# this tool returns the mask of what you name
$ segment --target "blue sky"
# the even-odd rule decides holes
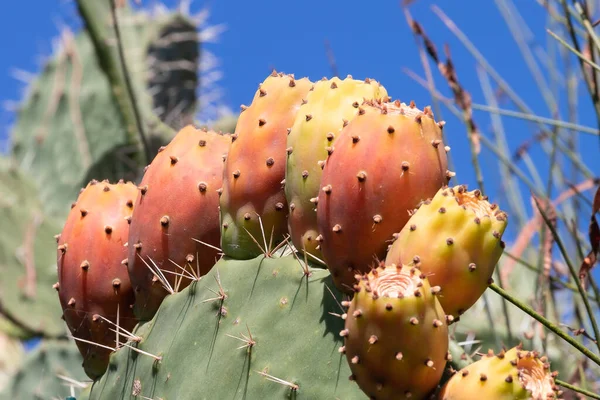
[[[190,5],[193,13],[207,6],[211,9],[210,24],[226,24],[227,30],[221,34],[219,42],[206,47],[221,59],[223,102],[233,109],[250,102],[258,83],[266,77],[272,68],[316,80],[332,74],[325,49],[325,40],[330,43],[340,75],[352,74],[356,78],[372,77],[383,83],[392,97],[407,102],[414,99],[420,107],[431,104],[430,94],[404,73],[404,67],[423,75],[417,47],[398,1],[365,2],[356,0],[338,1],[306,0],[294,3],[271,0],[254,1],[196,0]],[[551,116],[509,30],[494,1],[469,0],[453,1],[416,0],[411,7],[412,16],[419,21],[436,44],[440,53],[444,44],[450,46],[459,77],[465,88],[473,93],[474,103],[485,103],[476,71],[476,62],[429,8],[436,3],[459,26],[490,62],[539,116]],[[6,3],[0,16],[0,46],[5,56],[0,57],[0,100],[9,105],[20,98],[24,85],[10,75],[14,68],[31,72],[39,71],[41,60],[52,52],[51,40],[58,35],[60,25],[78,26],[77,16],[73,0],[43,0],[35,3],[12,1]],[[464,126],[442,106],[442,118],[447,120],[446,130],[460,181],[474,188],[475,180]],[[533,0],[518,0],[519,10],[536,36],[531,42],[545,47],[549,39],[546,33],[546,12]],[[499,183],[498,162],[485,148],[481,154],[488,195],[502,204],[504,198]],[[533,125],[514,119],[502,118],[510,147],[514,149],[534,133]],[[600,171],[599,139],[583,134],[580,139],[583,157],[594,172]],[[594,127],[596,122],[585,89],[580,86],[579,123]],[[489,114],[477,110],[474,118],[485,135],[491,136]],[[6,137],[14,115],[4,110],[0,112],[0,138]],[[538,145],[532,152],[534,161],[542,167],[542,179],[547,168]],[[438,89],[449,96],[448,87],[434,68]],[[562,118],[566,117],[565,100],[561,98]],[[171,0],[166,4],[172,7],[178,2]],[[506,101],[500,107],[513,108]],[[151,5],[152,1],[142,0],[143,5]]]

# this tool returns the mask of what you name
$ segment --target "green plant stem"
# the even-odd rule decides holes
[[[582,344],[575,340],[563,331],[556,325],[546,318],[535,311],[525,303],[510,294],[493,282],[489,287],[489,288],[497,293],[505,299],[526,313],[546,327],[548,329],[564,340],[596,364],[600,366],[600,357],[595,354]]]
[[[520,264],[534,272],[538,272],[540,268],[538,268],[524,260],[511,254],[505,250],[503,254]],[[576,293],[578,293],[577,285],[575,285],[569,282],[565,282],[562,280],[554,276],[549,276],[550,280],[554,283],[562,286],[567,289]],[[598,303],[600,301],[597,299],[592,299]]]
[[[588,61],[589,64],[591,61],[582,56],[581,51],[573,23],[571,19],[572,15],[566,0],[559,0],[563,8],[567,22],[568,31],[574,46],[574,53],[578,55],[580,66],[587,88],[592,100],[596,114],[599,128],[600,126],[600,99],[598,98],[598,94],[596,90],[594,90],[593,83],[587,75],[584,66],[584,62]],[[564,41],[560,43],[573,48]],[[560,41],[561,38],[555,37]],[[594,68],[598,69],[597,64]]]
[[[575,284],[579,282],[578,275],[573,264],[572,263],[564,245],[555,228],[548,218],[545,212],[539,204],[537,199],[534,199],[537,207],[546,225],[551,231],[555,241],[568,267]],[[577,284],[577,287],[589,317],[593,329],[595,342],[600,352],[600,334],[594,313],[591,307],[587,294],[581,284]]]
[[[449,342],[449,351],[452,356],[452,364],[459,369],[465,368],[474,361],[471,358],[458,343],[455,338],[451,338]]]
[[[558,385],[562,387],[570,390],[587,396],[593,399],[600,399],[600,395],[594,393],[581,388],[577,387],[566,382],[561,380],[555,379],[555,383]]]

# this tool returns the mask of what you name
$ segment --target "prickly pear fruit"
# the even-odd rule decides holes
[[[386,264],[417,262],[423,272],[429,276],[432,284],[442,287],[440,301],[446,313],[457,317],[473,305],[480,297],[487,287],[496,265],[503,251],[504,244],[501,239],[507,224],[507,215],[494,204],[490,204],[479,190],[467,191],[465,186],[456,186],[452,188],[443,188],[430,200],[425,201],[414,214],[399,234],[397,239],[391,246],[386,259]]]
[[[387,247],[387,242],[393,238],[393,234],[400,231],[409,218],[409,211],[415,208],[421,201],[431,197],[446,183],[448,177],[446,152],[441,141],[441,127],[434,121],[432,111],[427,107],[422,111],[411,105],[402,104],[398,101],[392,103],[369,101],[359,107],[358,114],[342,131],[336,143],[330,149],[323,173],[317,208],[320,247],[325,261],[338,288],[350,293],[356,272],[365,273],[375,259],[384,259]]]
[[[130,183],[109,184],[107,180],[102,182],[92,181],[82,191],[68,216],[62,232],[58,238],[57,262],[58,268],[58,283],[54,286],[58,291],[64,319],[72,335],[83,340],[114,348],[116,336],[116,324],[127,330],[132,330],[137,322],[133,314],[132,307],[135,300],[126,267],[121,263],[127,256],[126,246],[130,222],[137,190],[136,186]],[[107,368],[111,351],[106,348],[77,340],[77,345],[84,359],[83,366],[86,374],[93,379],[100,377]]]
[[[296,79],[292,76],[274,72],[259,87],[250,106],[243,109],[237,123],[233,142],[225,164],[222,195],[220,200],[222,232],[221,247],[225,255],[240,259],[249,259],[270,251],[262,248],[274,246],[281,242],[287,232],[287,222],[288,208],[282,183],[285,177],[287,134],[292,125],[296,115],[312,84],[307,78]]]
[[[366,99],[381,99],[387,97],[387,91],[382,85],[374,80],[356,80],[349,76],[344,81],[336,77],[329,80],[324,79],[316,83],[313,90],[308,93],[306,103],[301,106],[287,140],[288,154],[285,181],[285,191],[289,206],[289,230],[294,247],[322,259],[321,252],[316,249],[318,232],[316,210],[313,198],[318,198],[322,172],[321,166],[327,157],[328,151],[335,143],[343,127],[357,115],[358,107]]]
[[[200,130],[188,125],[179,132],[168,145],[159,152],[145,172],[135,206],[129,235],[128,258],[128,269],[136,297],[134,312],[141,320],[148,320],[152,318],[165,296],[169,293],[163,285],[165,279],[171,289],[183,289],[195,278],[205,275],[219,258],[218,247],[220,243],[219,198],[218,191],[222,187],[223,162],[231,143],[231,136],[205,130]]]
[[[506,400],[518,400],[522,399],[543,400],[557,398],[561,395],[554,381],[555,373],[550,372],[550,366],[546,357],[539,357],[538,353],[522,350],[521,345],[507,351],[503,351],[496,355],[491,350],[478,361],[455,373],[441,390],[438,399],[443,400],[479,400],[483,399]]]
[[[423,398],[436,387],[444,371],[448,350],[448,330],[445,314],[436,296],[439,288],[430,286],[426,277],[415,267],[390,265],[374,269],[369,273],[358,277],[359,281],[355,288],[356,292],[345,317],[345,328],[341,333],[345,340],[345,345],[340,350],[345,353],[353,375],[351,377],[371,399]]]

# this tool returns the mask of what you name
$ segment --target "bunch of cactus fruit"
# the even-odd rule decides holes
[[[313,82],[275,71],[260,84],[249,106],[243,106],[234,132],[226,133],[186,126],[155,156],[138,184],[92,180],[79,194],[57,239],[58,291],[63,317],[81,353],[86,374],[95,381],[82,397],[93,399],[139,398],[150,399],[300,398],[305,399],[545,399],[561,397],[548,358],[521,347],[491,350],[476,362],[456,372],[449,348],[449,329],[485,293],[502,252],[507,215],[478,190],[449,184],[455,174],[449,170],[441,122],[436,122],[431,110],[391,99],[382,84],[372,79],[334,78]]]

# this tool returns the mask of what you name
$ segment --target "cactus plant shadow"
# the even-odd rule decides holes
[[[242,399],[246,399],[248,390],[248,386],[250,377],[251,370],[252,356],[252,348],[249,348],[245,355],[243,368],[239,378],[237,387],[233,397],[235,399],[236,395],[238,392],[243,379],[245,378],[244,385],[243,394]]]
[[[325,328],[324,336],[331,333],[335,339],[335,344],[341,343],[338,333],[343,329],[344,325],[342,318],[331,318],[331,313],[343,313],[344,311],[341,307],[342,295],[336,288],[330,274],[326,277],[321,279],[321,283],[323,287],[323,293],[321,307],[321,322],[324,322]]]
[[[140,172],[137,163],[133,158],[136,154],[136,148],[133,146],[128,146],[118,145],[104,153],[98,160],[91,165],[83,179],[79,184],[80,187],[85,187],[92,179],[101,180],[107,179],[111,182],[115,182],[119,179],[135,182],[138,178]]]

